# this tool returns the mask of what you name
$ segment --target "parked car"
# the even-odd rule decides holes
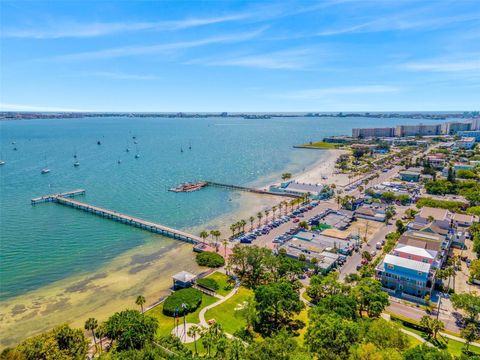
[[[293,223],[298,223],[300,221],[299,218],[294,218],[293,221]]]

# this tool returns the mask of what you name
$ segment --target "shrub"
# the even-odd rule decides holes
[[[211,278],[202,278],[197,280],[197,284],[214,291],[219,289],[219,287],[218,282]]]
[[[225,265],[225,261],[224,259],[220,254],[212,252],[201,252],[203,253],[198,253],[196,257],[197,264],[201,266],[205,266],[213,268],[221,267],[221,266]]]
[[[469,205],[460,201],[438,200],[430,198],[420,198],[417,202],[416,204],[417,208],[421,208],[425,206],[446,209],[453,212],[457,212],[462,211],[462,209]]]
[[[183,315],[182,303],[186,305],[185,313],[193,312],[200,306],[202,299],[202,292],[196,289],[192,288],[187,288],[176,291],[172,295],[168,296],[164,303],[163,308],[163,313],[168,316],[174,316],[176,309],[178,309],[180,315]]]

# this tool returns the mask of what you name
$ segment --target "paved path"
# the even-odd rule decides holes
[[[240,282],[236,277],[236,282],[233,290],[227,295],[218,301],[202,309],[199,314],[200,324],[200,325],[205,327],[209,327],[208,323],[205,319],[205,315],[208,310],[217,306],[226,301],[232,297],[236,294],[240,286]],[[229,334],[227,334],[228,338]]]

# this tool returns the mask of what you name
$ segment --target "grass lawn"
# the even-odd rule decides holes
[[[314,142],[300,145],[298,146],[305,147],[306,147],[318,149],[336,149],[340,146],[342,146],[339,144],[329,143],[321,141],[317,142]]]
[[[299,315],[294,317],[295,320],[301,320],[305,323],[305,327],[301,329],[298,331],[299,335],[299,336],[295,338],[299,344],[299,345],[303,346],[304,342],[304,336],[306,332],[308,325],[308,311],[311,309],[307,306],[298,314]]]
[[[246,321],[241,317],[239,312],[234,309],[241,306],[245,301],[253,296],[253,291],[244,287],[240,287],[236,294],[223,303],[207,311],[205,315],[205,320],[215,319],[223,328],[226,332],[232,334],[239,329],[244,327],[246,325]]]
[[[171,333],[171,332],[174,327],[174,318],[167,316],[163,314],[163,303],[150,310],[147,314],[158,319],[159,325],[157,335],[161,336],[165,336]],[[212,304],[220,299],[204,294],[202,296],[202,302],[198,309],[194,312],[187,314],[186,319],[187,323],[199,323],[199,319],[198,315],[202,308]],[[184,318],[180,318],[180,322],[182,322]]]
[[[439,348],[448,350],[448,352],[455,356],[460,356],[462,350],[464,346],[464,343],[451,339],[445,337],[445,338],[440,335],[437,336],[437,342],[430,341],[426,333],[418,329],[409,327],[403,324],[399,321],[394,321],[401,327],[409,331],[421,336],[425,339],[432,343]],[[469,350],[470,351],[480,356],[480,347],[470,345]]]
[[[225,296],[229,294],[233,288],[233,285],[230,286],[228,283],[229,277],[226,275],[220,272],[215,272],[206,277],[209,278],[214,279],[218,284],[220,289],[216,290],[216,293],[222,296]]]

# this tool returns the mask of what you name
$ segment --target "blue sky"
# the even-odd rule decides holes
[[[258,2],[208,1],[181,2],[177,1],[16,1],[1,1],[1,39],[0,110],[54,111],[69,110],[92,111],[416,111],[480,110],[480,1],[347,0]]]

